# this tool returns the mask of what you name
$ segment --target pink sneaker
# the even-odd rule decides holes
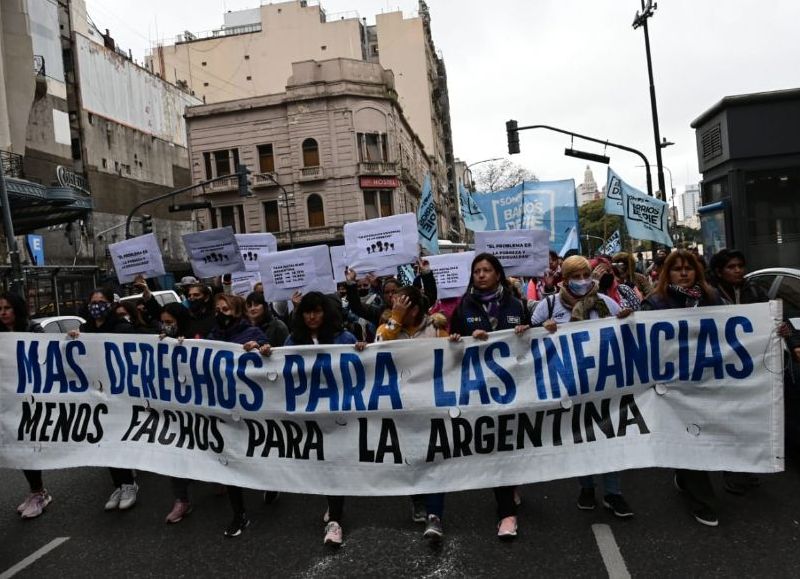
[[[31,493],[26,496],[25,500],[17,507],[17,512],[21,515],[28,507],[30,503],[36,495],[38,493]]]
[[[52,497],[48,494],[46,490],[40,492],[31,494],[27,501],[27,506],[20,514],[23,519],[28,519],[35,518],[41,515],[46,507],[52,502]]]
[[[166,523],[178,523],[186,516],[191,513],[192,509],[191,503],[187,501],[176,499],[172,508],[172,509],[166,517],[165,520]]]
[[[325,531],[324,544],[327,545],[337,547],[341,546],[343,539],[343,531],[341,526],[336,521],[331,521],[326,526]]]
[[[498,538],[502,540],[508,540],[516,538],[517,534],[517,516],[509,516],[504,518],[499,522],[497,534]]]

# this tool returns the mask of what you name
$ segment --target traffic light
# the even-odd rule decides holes
[[[506,123],[508,146],[508,150],[509,154],[520,154],[518,128],[518,124],[516,120],[508,120]]]
[[[148,234],[153,232],[153,221],[151,215],[143,215],[141,219],[142,230],[143,234]]]
[[[236,172],[238,181],[238,192],[241,197],[246,197],[250,195],[249,187],[248,176],[251,172],[245,164],[240,164],[237,168]]]

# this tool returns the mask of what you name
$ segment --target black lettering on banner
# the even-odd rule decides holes
[[[88,403],[64,402],[39,402],[31,403],[26,401],[22,403],[20,421],[18,427],[18,441],[63,442],[81,442],[86,441],[93,444],[99,442],[103,436],[103,426],[100,416],[108,413],[108,407],[104,404],[92,405]]]
[[[488,454],[514,451],[543,446],[542,432],[550,433],[549,444],[554,447],[563,446],[562,428],[569,428],[574,446],[596,441],[598,432],[606,439],[627,436],[629,427],[636,426],[640,435],[648,435],[650,431],[637,405],[633,393],[620,396],[578,403],[566,408],[561,407],[527,413],[479,416],[472,420],[461,417],[451,418],[449,424],[442,418],[431,419],[426,462],[470,456],[474,454]],[[618,423],[615,427],[611,411],[612,402],[618,407]]]
[[[301,425],[293,421],[266,419],[262,423],[257,420],[244,418],[248,433],[246,457],[254,457],[259,450],[261,457],[269,457],[272,450],[276,451],[278,458],[285,458],[307,460],[312,459],[312,454],[317,461],[324,461],[324,439],[322,431],[317,422],[312,420],[306,420]]]

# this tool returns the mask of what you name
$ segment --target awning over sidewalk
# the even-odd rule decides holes
[[[6,177],[6,182],[14,227],[15,235],[24,234],[46,226],[55,225],[85,218],[93,209],[93,201],[89,195],[72,187],[58,186],[50,187],[15,177]]]

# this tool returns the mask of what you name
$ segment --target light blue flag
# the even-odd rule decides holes
[[[619,230],[616,230],[608,239],[598,250],[597,253],[605,255],[613,255],[621,251],[621,239]]]
[[[564,257],[569,251],[574,249],[580,252],[580,247],[578,234],[577,227],[571,227],[565,241],[560,250],[559,255],[560,257]]]
[[[479,193],[472,196],[475,202],[487,220],[486,230],[543,229],[550,232],[549,245],[553,250],[558,251],[564,244],[570,231],[574,227],[579,235],[577,206],[576,205],[574,179],[554,181],[526,181],[511,188],[489,193]]]
[[[439,254],[437,215],[432,190],[430,173],[425,179],[422,189],[421,196],[421,201],[417,213],[418,229],[419,241],[423,248],[430,254]]]
[[[487,218],[475,202],[473,198],[465,188],[462,182],[459,185],[460,210],[464,225],[468,229],[472,231],[484,231],[487,227]]]
[[[630,237],[641,240],[650,240],[670,247],[674,246],[669,231],[668,208],[667,203],[629,187],[623,187],[624,221]]]
[[[604,210],[607,215],[617,215],[624,216],[622,193],[624,187],[628,187],[614,171],[609,166],[607,170],[607,180],[605,192],[605,199]]]
[[[398,273],[398,279],[402,286],[412,286],[415,276],[413,267],[409,264],[404,265],[397,267]]]

